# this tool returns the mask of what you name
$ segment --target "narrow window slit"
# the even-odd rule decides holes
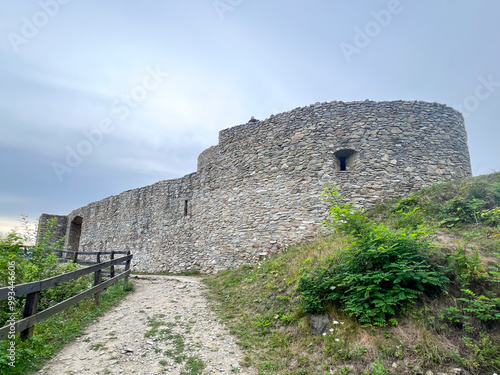
[[[188,214],[188,200],[185,200],[184,203],[184,216],[187,216]]]
[[[347,158],[345,157],[339,157],[340,165],[340,171],[346,171],[347,169]]]
[[[352,149],[343,149],[335,152],[335,154],[337,161],[338,162],[337,167],[339,171],[348,171],[352,170],[353,166],[354,156],[356,153],[356,151]]]

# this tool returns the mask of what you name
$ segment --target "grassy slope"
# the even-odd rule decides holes
[[[309,327],[310,315],[302,313],[300,296],[296,289],[298,280],[303,271],[321,263],[321,259],[334,255],[341,249],[349,245],[349,238],[338,236],[319,239],[313,243],[289,248],[282,253],[252,266],[245,266],[204,278],[210,290],[209,294],[220,317],[237,337],[247,354],[242,364],[256,366],[261,374],[417,374],[429,371],[449,373],[454,368],[462,368],[462,374],[491,374],[500,372],[500,319],[494,319],[485,324],[471,318],[469,329],[461,324],[453,324],[440,318],[446,308],[461,306],[457,298],[464,297],[461,291],[464,287],[473,288],[477,295],[490,293],[490,297],[500,297],[500,284],[492,282],[492,274],[487,272],[497,268],[499,258],[494,254],[500,252],[500,226],[494,215],[480,215],[500,205],[500,172],[461,181],[437,185],[424,189],[401,202],[392,201],[376,207],[369,212],[371,218],[396,228],[402,226],[401,216],[394,215],[394,207],[418,208],[409,220],[424,221],[429,227],[434,226],[434,248],[437,259],[446,259],[452,281],[445,293],[434,299],[420,298],[418,303],[396,317],[398,324],[384,327],[363,327],[354,319],[343,313],[341,306],[326,305],[331,324],[327,335],[313,336]]]

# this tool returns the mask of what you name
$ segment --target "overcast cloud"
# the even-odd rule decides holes
[[[337,100],[420,100],[443,103],[462,111],[465,115],[474,175],[499,170],[500,108],[500,5],[499,1],[421,0],[350,1],[330,0],[172,0],[158,1],[106,0],[32,0],[14,1],[0,0],[0,113],[1,135],[0,232],[14,228],[22,212],[35,219],[42,213],[67,214],[74,209],[100,199],[165,179],[176,178],[195,171],[197,157],[204,149],[216,144],[219,130],[247,122],[251,115],[263,120],[273,114],[318,102]]]

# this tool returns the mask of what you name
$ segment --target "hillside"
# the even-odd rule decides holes
[[[500,372],[500,172],[468,179],[432,186],[401,200],[384,203],[363,214],[344,202],[333,189],[324,197],[332,202],[328,227],[330,234],[311,243],[292,247],[257,264],[227,271],[205,278],[214,306],[220,317],[237,337],[246,354],[243,365],[253,365],[263,374],[491,374]],[[312,334],[311,321],[319,328],[320,334]]]

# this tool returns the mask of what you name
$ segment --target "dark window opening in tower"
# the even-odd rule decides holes
[[[184,216],[187,216],[188,214],[188,200],[185,200],[184,203]]]
[[[346,171],[347,169],[347,157],[341,156],[340,158],[339,156],[340,166],[340,170],[342,171]]]
[[[357,152],[351,149],[344,149],[335,152],[335,155],[337,159],[338,163],[338,167],[340,171],[347,171],[351,170],[354,165],[354,157],[356,153]]]

